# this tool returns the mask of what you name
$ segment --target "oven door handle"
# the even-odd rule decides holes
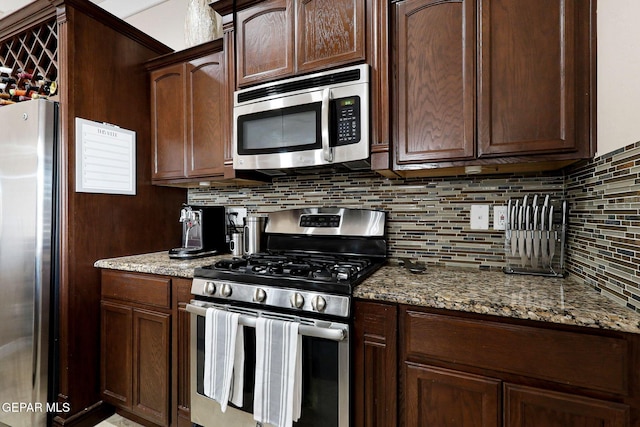
[[[342,341],[347,337],[347,333],[346,329],[340,328],[326,328],[301,324],[299,324],[299,333],[300,335],[335,341]],[[240,314],[239,320],[239,324],[245,326],[255,328],[257,318],[248,315]],[[191,313],[200,316],[205,317],[206,315],[207,308],[191,304],[186,304],[186,310]]]

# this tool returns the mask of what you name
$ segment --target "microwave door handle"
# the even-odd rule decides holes
[[[333,162],[334,152],[333,154],[333,149],[330,145],[329,130],[329,121],[330,89],[325,87],[322,92],[321,120],[321,139],[323,157],[325,161],[329,162]]]

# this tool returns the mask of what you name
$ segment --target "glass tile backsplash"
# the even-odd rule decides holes
[[[595,288],[605,295],[634,310],[640,311],[640,178],[640,142],[571,168],[563,174],[468,176],[451,178],[391,179],[372,173],[319,174],[276,178],[273,183],[260,186],[189,189],[188,203],[246,207],[250,215],[288,208],[311,206],[338,206],[380,209],[388,212],[389,255],[393,258],[407,257],[433,266],[464,267],[499,270],[505,265],[504,232],[493,230],[493,206],[506,204],[509,199],[548,193],[555,197],[566,197],[569,201],[569,225],[567,243],[566,274]],[[473,204],[490,205],[490,229],[485,231],[470,229],[470,211]]]

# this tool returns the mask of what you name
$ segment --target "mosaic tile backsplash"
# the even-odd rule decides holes
[[[599,290],[605,295],[635,310],[640,312],[640,141],[595,159],[586,165],[572,169],[567,176],[566,185],[567,195],[571,208],[568,243],[569,251],[568,268],[571,276],[575,277]]]
[[[521,197],[527,193],[547,193],[563,195],[565,179],[561,176],[532,176],[528,177],[496,176],[425,179],[388,179],[373,173],[365,172],[276,178],[272,184],[257,187],[194,189],[189,190],[189,203],[247,207],[249,214],[262,213],[283,209],[313,206],[334,206],[385,210],[388,214],[389,255],[394,258],[407,257],[425,262],[429,265],[500,269],[504,266],[504,232],[492,230],[493,205],[505,205],[510,197]],[[470,209],[473,204],[490,204],[490,229],[486,231],[471,230],[469,225]]]
[[[447,178],[391,179],[370,172],[282,177],[262,186],[189,189],[188,203],[247,207],[249,214],[263,214],[274,210],[313,206],[334,206],[377,209],[388,211],[389,256],[393,258],[406,257],[425,262],[429,265],[499,270],[505,266],[504,232],[492,230],[494,205],[506,205],[509,199],[548,193],[557,198],[566,197],[569,201],[569,226],[565,272],[599,290],[605,295],[632,309],[640,311],[640,142],[595,159],[563,174],[471,176]],[[490,229],[486,231],[472,230],[469,225],[470,209],[473,204],[490,204]]]

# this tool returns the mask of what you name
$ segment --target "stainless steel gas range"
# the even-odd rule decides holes
[[[298,331],[302,338],[302,401],[300,419],[292,424],[298,427],[350,427],[352,416],[350,412],[351,378],[351,297],[354,287],[374,272],[385,262],[387,253],[386,216],[384,211],[340,208],[306,208],[269,213],[265,233],[265,251],[240,258],[222,259],[213,265],[195,269],[192,291],[195,297],[186,308],[191,314],[191,421],[203,426],[258,426],[253,417],[256,337],[254,327],[258,316],[299,323]],[[240,313],[239,323],[244,325],[244,399],[241,407],[230,404],[224,413],[219,403],[206,396],[203,391],[205,332],[205,311],[210,307]]]

